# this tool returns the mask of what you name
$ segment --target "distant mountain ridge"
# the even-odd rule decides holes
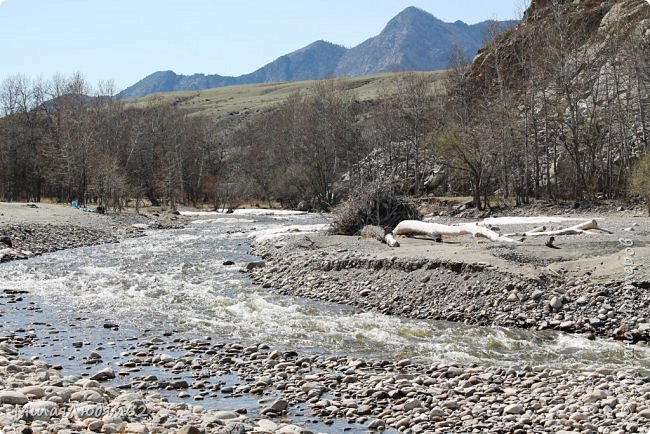
[[[446,69],[449,65],[450,55],[456,46],[460,47],[471,60],[482,46],[483,32],[495,21],[486,21],[472,25],[468,25],[459,20],[454,23],[446,23],[419,8],[409,7],[392,19],[378,36],[369,39],[347,51],[335,69],[334,76],[356,76],[382,72],[435,70]],[[515,25],[517,21],[506,21],[501,24],[504,30]]]
[[[251,73],[236,77],[203,74],[179,75],[171,71],[158,71],[148,76],[121,92],[119,96],[124,99],[140,97],[159,92],[206,89],[225,86],[257,83],[314,80],[346,76],[357,76],[384,72],[438,70],[448,68],[450,55],[456,46],[460,47],[471,60],[482,46],[482,34],[495,21],[486,21],[469,26],[461,21],[445,23],[426,11],[410,6],[392,18],[380,34],[350,49],[321,40],[281,57]],[[499,21],[502,31],[515,26],[518,21]]]

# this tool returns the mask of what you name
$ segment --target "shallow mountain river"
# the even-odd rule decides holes
[[[291,225],[311,225],[324,223],[320,217],[304,215],[254,216],[222,217],[196,221],[184,229],[152,231],[143,237],[128,239],[119,243],[61,251],[22,261],[0,264],[0,290],[27,291],[22,304],[5,305],[1,333],[32,333],[38,335],[37,345],[22,348],[23,354],[40,357],[63,368],[67,374],[80,374],[92,368],[81,363],[84,352],[71,344],[76,341],[88,341],[109,350],[102,363],[108,364],[127,348],[130,341],[163,331],[175,335],[208,336],[216,342],[265,343],[274,348],[301,352],[385,359],[409,358],[427,362],[499,365],[548,365],[565,368],[602,367],[650,369],[650,350],[603,339],[591,341],[578,336],[549,332],[537,332],[490,327],[476,327],[446,322],[403,319],[375,313],[365,313],[346,306],[279,295],[252,282],[243,270],[248,262],[260,259],[249,254],[251,233],[270,232]],[[119,324],[119,331],[111,331],[102,324]]]

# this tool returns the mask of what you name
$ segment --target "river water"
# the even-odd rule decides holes
[[[598,366],[650,369],[650,352],[647,348],[630,346],[604,339],[592,341],[576,336],[550,332],[535,332],[494,327],[475,327],[446,322],[402,319],[375,313],[365,313],[346,306],[278,295],[253,283],[242,270],[248,262],[258,259],[250,254],[249,236],[254,232],[279,230],[290,225],[310,225],[324,223],[321,217],[309,215],[290,215],[270,216],[252,215],[198,220],[184,229],[152,231],[143,237],[124,240],[120,243],[61,251],[22,261],[0,264],[0,290],[27,290],[50,320],[69,325],[89,317],[116,323],[128,330],[165,330],[208,337],[218,341],[256,342],[269,343],[272,347],[327,354],[342,354],[384,359],[411,358],[428,362],[501,364],[544,364],[567,368]],[[20,322],[21,315],[4,318]],[[223,265],[226,260],[233,261],[234,265]],[[91,328],[82,333],[95,333]],[[25,323],[33,320],[25,315]]]

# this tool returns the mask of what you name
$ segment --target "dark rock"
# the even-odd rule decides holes
[[[7,236],[0,236],[0,244],[4,244],[5,245],[9,248],[13,248],[13,244],[11,238]]]
[[[185,389],[189,388],[189,385],[187,381],[185,380],[176,380],[171,383],[171,386],[175,389]]]
[[[265,267],[266,263],[265,261],[255,261],[247,264],[246,269],[248,270],[252,270],[257,268],[261,268]]]
[[[595,328],[601,327],[603,324],[603,323],[600,319],[596,317],[591,317],[593,318],[589,318],[589,325]]]
[[[632,340],[634,336],[630,332],[630,328],[628,325],[624,324],[619,327],[613,332],[612,337],[617,340]]]

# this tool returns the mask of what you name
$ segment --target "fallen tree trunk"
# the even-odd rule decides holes
[[[563,229],[547,231],[540,231],[536,228],[530,231],[522,233],[515,233],[506,235],[507,237],[518,236],[525,236],[527,237],[538,236],[573,235],[587,233],[588,230],[599,230],[605,232],[612,233],[604,229],[599,228],[596,220],[589,220],[570,227]]]
[[[393,231],[393,235],[412,235],[414,234],[425,235],[437,238],[444,235],[462,235],[467,234],[475,237],[482,236],[492,241],[505,242],[516,242],[516,240],[500,234],[476,223],[466,224],[455,226],[411,220],[406,220],[399,223]]]

